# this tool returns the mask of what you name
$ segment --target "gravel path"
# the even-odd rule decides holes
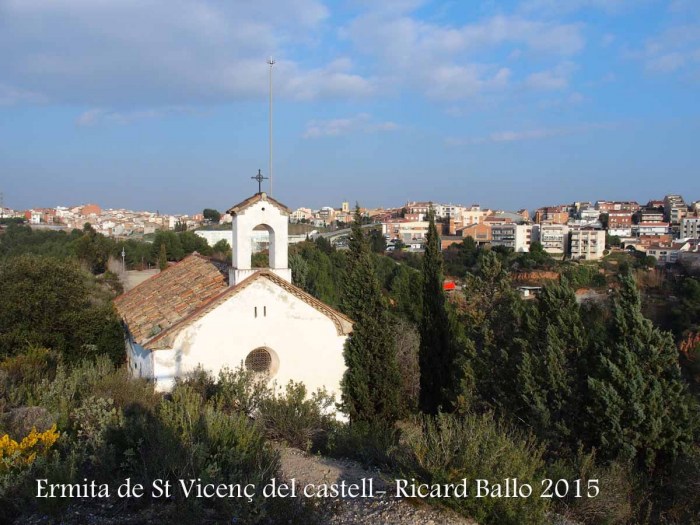
[[[345,498],[329,499],[325,511],[324,522],[333,525],[371,524],[386,525],[478,525],[473,521],[458,515],[448,509],[437,509],[418,499],[398,499],[392,495],[393,483],[380,472],[366,469],[356,462],[309,455],[299,450],[280,446],[282,472],[286,480],[296,479],[298,490],[309,483],[315,485],[345,482],[350,483],[361,483],[362,478],[372,478],[375,492],[386,490],[387,494],[383,496],[377,495],[373,498]]]

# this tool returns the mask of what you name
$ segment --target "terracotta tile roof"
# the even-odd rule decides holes
[[[116,298],[114,302],[118,312],[126,324],[135,342],[142,345],[199,309],[213,297],[228,289],[227,279],[222,271],[210,260],[197,254],[192,254],[169,268],[145,281],[128,292]]]
[[[228,299],[259,279],[267,279],[279,286],[328,317],[335,325],[338,335],[349,335],[353,329],[353,321],[348,317],[278,276],[270,270],[264,269],[255,273],[235,286],[227,288],[217,295],[210,296],[210,299],[176,323],[170,326],[147,341],[146,348],[153,350],[165,348],[171,348],[174,339],[179,331],[208,313]]]
[[[291,214],[292,212],[288,207],[267,195],[265,192],[261,192],[254,195],[235,205],[226,212],[233,216],[234,216],[260,200],[268,202],[279,209],[284,213]]]

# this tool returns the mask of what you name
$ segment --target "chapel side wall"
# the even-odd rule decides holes
[[[269,347],[279,358],[279,366],[272,379],[282,386],[292,380],[304,383],[310,393],[323,386],[339,400],[341,380],[345,370],[343,347],[347,336],[338,334],[336,327],[332,320],[305,302],[265,278],[260,278],[178,334],[173,345],[180,353],[180,372],[185,373],[195,369],[199,364],[216,375],[222,367],[236,368],[242,364],[249,352],[258,347]]]
[[[127,354],[127,361],[131,375],[136,378],[142,378],[151,379],[153,376],[153,361],[152,352],[135,343],[131,337],[127,337],[125,341]]]

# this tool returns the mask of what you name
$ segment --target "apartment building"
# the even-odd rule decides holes
[[[529,210],[522,208],[524,209],[520,209],[515,213],[517,213],[521,216],[524,221],[530,221],[530,214]]]
[[[321,220],[328,224],[335,220],[335,210],[331,207],[326,206],[317,211],[316,217]]]
[[[647,255],[655,257],[657,265],[663,265],[667,263],[673,263],[677,262],[682,243],[675,243],[669,246],[665,246],[656,244],[647,248]]]
[[[697,249],[698,243],[694,240],[690,241],[676,242],[669,244],[657,244],[650,246],[647,250],[647,255],[655,257],[658,265],[671,264],[675,263],[679,261],[683,253],[690,253]]]
[[[427,214],[430,209],[434,205],[430,202],[411,201],[406,203],[405,208],[408,213],[416,213]]]
[[[459,230],[470,225],[483,223],[485,219],[493,213],[491,210],[483,210],[477,205],[473,205],[469,208],[464,208],[459,211],[459,213],[449,217],[448,229],[449,235],[456,235]]]
[[[461,217],[463,212],[466,208],[461,205],[455,205],[451,204],[439,204],[435,205],[435,212],[437,217],[449,219],[455,217],[453,218]]]
[[[686,217],[681,220],[680,227],[680,238],[685,239],[685,238],[700,239],[700,217]]]
[[[393,219],[382,223],[382,233],[389,236],[390,239],[399,239],[407,245],[413,241],[423,239],[427,234],[429,222],[425,221],[408,221],[404,219]]]
[[[311,208],[299,208],[291,214],[290,218],[292,222],[299,222],[303,219],[309,220],[313,219],[313,214]]]
[[[588,228],[574,228],[569,231],[570,243],[570,253],[571,259],[578,260],[598,260],[602,258],[605,250],[605,231]]]
[[[632,235],[632,213],[628,211],[610,211],[608,214],[608,234],[610,235],[622,237],[628,237]]]
[[[669,224],[665,222],[653,222],[649,223],[641,222],[640,223],[632,226],[632,231],[633,235],[638,237],[661,236],[669,233]]]
[[[602,213],[608,213],[614,211],[624,211],[634,213],[640,209],[640,205],[635,201],[608,201],[600,200],[596,202],[595,207],[597,209]]]
[[[664,196],[664,206],[665,220],[673,224],[679,224],[682,219],[687,213],[687,206],[682,196],[673,194]]]
[[[456,232],[464,238],[470,237],[479,245],[490,244],[492,240],[492,231],[491,224],[487,223],[482,223],[478,224],[474,224],[467,226]]]
[[[556,224],[566,224],[569,219],[569,211],[567,206],[548,206],[536,210],[535,213],[534,221],[539,224],[544,222]]]
[[[492,224],[491,229],[491,246],[503,246],[508,248],[512,248],[515,252],[528,252],[532,241],[532,225],[509,223],[504,223],[500,224]]]
[[[645,235],[634,238],[634,243],[625,242],[625,245],[633,244],[639,249],[645,250],[652,246],[656,244],[663,245],[669,245],[673,240],[672,234],[666,234],[664,235]]]
[[[588,208],[579,209],[578,216],[582,221],[595,221],[599,220],[601,213],[600,211],[592,207]]]
[[[462,210],[460,215],[462,222],[464,226],[483,223],[486,217],[494,213],[489,209],[483,209],[477,204],[475,204],[470,207]]]
[[[639,222],[647,222],[645,223],[654,222],[664,222],[664,213],[663,209],[657,208],[647,208],[640,211],[638,215],[640,219]]]
[[[546,252],[553,255],[563,256],[567,252],[569,237],[569,229],[568,225],[554,224],[542,224],[533,226],[533,238],[540,242]]]

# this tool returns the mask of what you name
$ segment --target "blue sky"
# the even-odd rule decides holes
[[[103,206],[185,213],[208,207],[226,208],[256,191],[250,176],[267,168],[267,56],[274,55],[275,123],[274,196],[292,207],[335,205],[346,199],[366,206],[397,205],[413,198],[511,209],[583,200],[625,198],[645,201],[674,192],[690,201],[700,199],[700,0],[522,0],[518,1],[322,0],[191,1],[187,0],[0,0],[0,186],[6,205],[18,208],[96,202]]]

